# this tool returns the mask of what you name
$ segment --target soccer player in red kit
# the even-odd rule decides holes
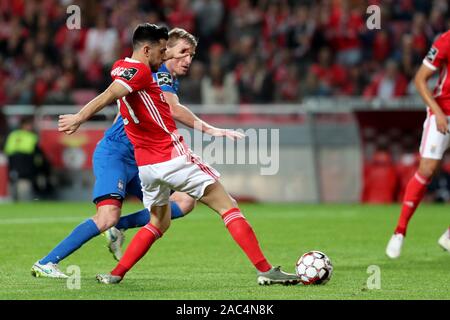
[[[124,120],[126,133],[133,145],[144,197],[144,204],[152,213],[150,222],[137,232],[115,269],[109,274],[97,275],[98,282],[112,284],[119,283],[136,262],[142,258],[156,240],[162,237],[170,225],[170,207],[168,203],[171,189],[184,192],[207,205],[221,216],[226,227],[236,243],[240,246],[257,270],[257,283],[262,284],[296,284],[301,280],[294,274],[288,274],[269,264],[261,250],[253,230],[233,200],[219,181],[220,174],[194,154],[184,142],[183,137],[178,134],[176,126],[170,112],[170,106],[165,102],[164,95],[152,76],[152,71],[156,72],[164,60],[173,55],[180,57],[187,51],[182,42],[167,53],[166,43],[168,38],[168,29],[145,23],[138,26],[133,33],[133,57],[117,61],[112,68],[111,75],[114,81],[104,92],[90,102],[76,114],[60,116],[59,130],[69,134],[75,132],[79,126],[94,114],[113,101],[118,101],[121,115]]]
[[[408,223],[421,201],[433,176],[440,165],[444,152],[448,149],[450,140],[449,122],[450,118],[450,77],[447,76],[450,71],[450,30],[438,37],[432,46],[425,58],[415,77],[415,84],[418,91],[427,106],[427,117],[424,123],[420,151],[421,158],[418,170],[410,180],[406,188],[399,220],[396,229],[387,246],[386,253],[390,258],[399,258],[403,242],[406,234]],[[439,245],[446,250],[450,252],[450,228],[448,228],[438,240]],[[433,93],[428,89],[427,82],[436,70],[440,72],[439,79]]]

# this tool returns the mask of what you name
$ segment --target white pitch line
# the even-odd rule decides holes
[[[0,216],[0,225],[26,224],[40,224],[53,223],[76,222],[80,222],[87,218],[71,216],[68,217],[51,217],[35,218],[37,217],[29,218],[21,218],[3,219],[2,220]]]

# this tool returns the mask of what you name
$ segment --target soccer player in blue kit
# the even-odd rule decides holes
[[[121,247],[124,238],[123,230],[144,226],[149,222],[151,216],[147,208],[121,218],[121,206],[126,195],[131,194],[142,200],[141,184],[134,156],[134,149],[127,137],[124,128],[125,124],[119,114],[113,125],[106,131],[103,139],[98,143],[93,156],[93,167],[96,180],[93,192],[93,201],[97,207],[96,214],[79,225],[46,256],[38,261],[32,266],[31,274],[37,277],[60,278],[69,277],[59,269],[58,263],[79,248],[85,243],[104,231],[109,241],[109,249],[118,261],[121,257]],[[169,58],[153,76],[163,92],[164,98],[170,106],[173,117],[178,121],[189,127],[198,129],[205,133],[215,136],[225,136],[231,139],[243,138],[243,134],[233,130],[216,128],[203,121],[196,116],[186,107],[180,103],[177,95],[178,85],[177,76],[183,75],[187,73],[196,49],[197,41],[194,36],[182,29],[176,28],[169,31],[168,52],[167,56],[181,56],[181,58]],[[170,198],[172,220],[181,217],[191,212],[195,205],[195,200],[187,194],[175,191]],[[123,76],[133,77],[133,69]]]

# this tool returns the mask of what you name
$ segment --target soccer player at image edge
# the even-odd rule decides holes
[[[450,77],[447,76],[450,71],[450,30],[441,35],[436,39],[415,76],[414,82],[419,93],[427,106],[427,116],[423,126],[423,132],[420,147],[420,153],[421,157],[418,170],[409,181],[406,188],[401,211],[397,226],[387,246],[386,251],[387,256],[394,259],[400,256],[407,230],[408,224],[424,196],[428,185],[439,168],[444,152],[448,149],[450,140],[449,126],[450,114]],[[446,251],[450,252],[450,227],[448,227],[438,240],[438,244]],[[439,79],[433,93],[428,89],[427,82],[437,70],[439,73]]]

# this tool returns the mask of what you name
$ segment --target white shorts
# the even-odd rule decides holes
[[[220,175],[216,170],[207,164],[201,161],[199,157],[192,153],[180,156],[165,162],[138,167],[142,188],[144,206],[150,210],[152,206],[161,206],[169,203],[170,191],[174,190],[186,193],[198,200],[203,196],[204,191],[208,185],[212,184],[218,180]]]
[[[426,119],[423,126],[423,131],[420,148],[420,154],[422,158],[426,158],[439,160],[442,159],[443,155],[449,146],[450,138],[450,134],[448,133],[444,135],[437,130],[436,121],[435,115],[431,115],[429,114]],[[450,117],[447,117],[449,121],[450,124]]]

